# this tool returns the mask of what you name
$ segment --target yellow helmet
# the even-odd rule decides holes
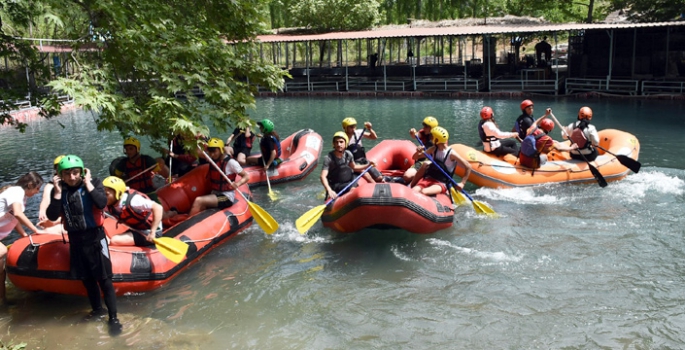
[[[437,119],[432,116],[428,116],[424,118],[423,123],[424,124],[432,128],[434,128],[438,126],[439,125]]]
[[[207,147],[212,148],[219,148],[222,154],[224,153],[224,148],[225,144],[224,144],[223,140],[219,139],[220,138],[213,137],[212,139],[211,137],[207,143]]]
[[[133,137],[129,137],[124,140],[124,147],[128,145],[132,145],[136,147],[137,151],[140,151],[141,147],[140,141],[137,139]]]
[[[336,138],[342,138],[345,140],[345,144],[346,148],[349,142],[349,139],[345,132],[339,131],[340,132],[336,132],[333,137],[333,141],[335,141]]]
[[[347,127],[355,125],[357,125],[357,121],[353,118],[351,117],[347,117],[342,121],[342,125],[343,129],[347,129]]]
[[[62,159],[63,157],[64,159],[65,155],[61,155],[57,156],[54,160],[53,165],[56,167]]]
[[[120,199],[122,194],[126,191],[126,185],[124,181],[122,179],[115,176],[108,176],[110,177],[106,177],[103,181],[103,186],[111,189],[115,191],[115,199],[118,200]]]
[[[437,126],[439,127],[436,127],[432,128],[431,133],[432,134],[434,141],[433,139],[434,144],[445,143],[447,142],[449,138],[449,134],[447,130],[442,127]]]

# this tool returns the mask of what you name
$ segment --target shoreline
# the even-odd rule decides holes
[[[22,110],[14,111],[9,112],[9,114],[14,121],[22,123],[28,123],[36,120],[42,118],[39,114],[40,112],[40,107],[30,107]],[[60,112],[62,113],[73,110],[79,108],[74,102],[70,102],[61,105]],[[0,129],[8,127],[13,125],[6,123],[0,125]]]
[[[506,92],[502,91],[494,92],[477,92],[455,91],[450,92],[442,91],[348,91],[299,91],[297,92],[259,92],[255,97],[386,97],[409,98],[432,98],[436,97],[463,98],[481,98],[494,97],[519,98],[528,96],[560,97],[582,99],[595,98],[600,99],[604,98],[622,100],[628,99],[633,100],[685,100],[685,95],[681,94],[628,95],[623,95],[598,92],[585,92],[572,94],[556,95],[537,93],[516,91]]]

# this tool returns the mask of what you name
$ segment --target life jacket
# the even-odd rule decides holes
[[[329,164],[327,179],[330,187],[337,193],[349,184],[354,178],[354,173],[353,169],[349,167],[349,163],[346,163],[344,153],[343,157],[339,158],[335,155],[335,151],[330,151],[328,156],[331,161]]]
[[[360,137],[355,131],[353,138],[356,140],[353,144],[352,142],[348,145],[347,149],[351,152],[353,156],[355,161],[363,159],[365,160],[366,158],[365,149],[363,146],[359,146],[359,143],[363,137],[363,130]],[[361,163],[364,164],[366,163]]]
[[[532,133],[524,138],[521,144],[520,152],[524,155],[531,158],[538,156],[542,149],[538,149],[537,141],[547,134],[540,129],[536,128]]]
[[[235,139],[234,143],[234,147],[251,149],[252,147],[255,136],[255,134],[251,132],[251,136],[249,138],[245,136],[245,132],[244,130],[240,130],[240,131],[236,138]]]
[[[83,231],[100,227],[104,224],[104,218],[103,211],[95,206],[84,183],[77,188],[70,188],[65,184],[61,184],[62,188],[62,197],[61,201],[62,209],[62,221],[65,229],[71,237],[72,233]],[[98,179],[93,179],[94,183]]]
[[[116,217],[118,223],[122,223],[132,228],[139,230],[143,230],[150,229],[152,224],[152,210],[141,210],[135,209],[130,206],[134,196],[141,196],[144,198],[149,200],[148,196],[136,190],[128,189],[126,192],[128,195],[122,206],[121,210],[119,210],[113,205],[108,207],[109,211]]]
[[[524,113],[522,115],[518,117],[516,121],[514,126],[515,130],[519,135],[519,137],[523,139],[526,135],[528,127],[534,123],[535,122],[533,118],[529,115],[528,115]],[[523,125],[526,120],[528,121],[527,126]]]
[[[281,158],[281,145],[279,140],[273,135],[269,135],[262,138],[260,142],[260,148],[262,156],[266,161],[269,157],[272,149],[269,144],[269,140],[272,140],[276,150],[276,155],[275,159]]]
[[[429,133],[425,134],[423,129],[421,130],[419,130],[418,133],[419,138],[422,142],[425,147],[425,149],[427,149],[433,146],[433,144],[432,135]]]
[[[578,122],[572,131],[569,139],[578,146],[578,149],[592,149],[592,143],[588,141],[587,137],[585,134],[585,130],[587,129],[588,123],[586,120],[582,120]]]
[[[127,185],[132,188],[144,192],[149,192],[154,191],[154,188],[152,180],[153,175],[151,171],[134,178],[132,178],[154,164],[149,164],[144,160],[149,157],[143,155],[139,155],[135,162],[131,162],[128,158],[124,159],[124,172],[128,180]]]
[[[213,191],[225,192],[233,190],[229,183],[225,180],[222,174],[228,163],[231,158],[228,154],[224,158],[217,162],[217,166],[223,171],[219,172],[216,168],[210,166],[209,170],[208,177]],[[229,179],[234,182],[237,174],[233,173],[231,174],[226,174]]]
[[[436,158],[434,154],[433,161],[428,168],[425,175],[430,177],[441,182],[445,183],[449,186],[451,183],[450,179],[453,174],[455,169],[450,169],[446,166],[445,162],[449,157],[452,150],[451,148],[448,148],[446,154],[442,160]],[[449,178],[447,175],[444,174],[449,174]],[[442,169],[443,171],[439,170]],[[437,154],[437,148],[436,151]]]
[[[488,121],[489,120],[480,120],[478,124],[478,130],[479,136],[482,142],[490,142],[498,140],[499,139],[494,136],[487,136],[484,131],[483,127],[484,123]]]

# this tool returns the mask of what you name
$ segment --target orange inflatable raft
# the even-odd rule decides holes
[[[468,180],[478,186],[496,188],[507,188],[533,186],[542,184],[587,183],[597,182],[586,162],[571,159],[568,153],[554,150],[548,154],[549,160],[545,165],[536,170],[519,165],[516,156],[508,155],[501,157],[494,156],[461,144],[450,146],[472,164],[472,172]],[[636,137],[629,133],[613,129],[599,130],[600,146],[612,153],[629,157],[638,160],[640,146]],[[594,161],[590,162],[603,176],[608,181],[616,181],[622,179],[631,172],[612,155],[599,149],[599,155]],[[455,173],[460,176],[464,175],[464,167],[458,167]]]
[[[110,246],[110,255],[113,267],[113,282],[117,295],[155,290],[166,284],[201,257],[222,244],[252,224],[253,220],[246,202],[240,195],[236,195],[237,203],[223,210],[209,209],[190,217],[186,213],[173,217],[174,222],[164,222],[164,237],[170,237],[184,241],[190,246],[185,257],[178,265],[164,257],[153,245],[147,247],[125,246]],[[66,294],[87,295],[80,280],[73,279],[70,274],[68,236],[65,235],[66,243],[60,236],[50,235],[33,235],[31,239],[24,237],[14,242],[9,250],[6,264],[7,274],[12,283],[21,289],[31,291],[43,291]],[[210,192],[207,176],[209,165],[202,165],[169,185],[165,186],[157,191],[158,197],[165,210],[173,208],[180,212],[188,212],[195,198]],[[105,217],[105,229],[108,236],[126,231],[127,227],[122,224],[117,225],[114,219]],[[250,194],[248,186],[244,185],[239,189],[249,198]]]
[[[426,196],[415,192],[406,185],[397,183],[367,183],[362,177],[359,181],[359,186],[332,202],[326,209],[321,218],[323,226],[345,233],[355,232],[365,228],[397,228],[420,234],[432,233],[452,226],[454,214],[452,203],[448,195]],[[367,153],[367,159],[375,162],[378,168],[384,175],[395,176],[402,176],[403,172],[414,164],[412,156],[416,149],[415,145],[407,140],[384,140]]]
[[[293,134],[281,141],[281,159],[284,161],[274,169],[268,171],[270,184],[275,184],[304,179],[316,168],[322,149],[322,137],[317,133],[310,129],[303,129]],[[266,171],[262,165],[244,167],[250,178],[249,183],[250,187],[264,186],[267,185]],[[259,157],[259,153],[250,157]]]

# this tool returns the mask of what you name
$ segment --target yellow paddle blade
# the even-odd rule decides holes
[[[253,217],[259,226],[268,234],[272,234],[278,229],[279,225],[271,215],[262,208],[256,204],[250,201],[247,201],[251,213]]]
[[[321,199],[321,200],[325,199],[326,195],[326,191],[324,190],[320,192],[317,195],[317,199]]]
[[[472,202],[474,210],[479,214],[487,215],[488,216],[494,218],[499,217],[499,215],[491,208],[486,204],[482,202],[473,200],[475,201]]]
[[[316,223],[323,213],[326,207],[326,204],[322,204],[309,210],[296,220],[296,227],[301,234],[303,234],[307,231]]]
[[[462,193],[458,192],[453,186],[450,190],[453,202],[455,205],[459,206],[467,204],[467,200]]]
[[[180,263],[186,255],[188,248],[188,244],[179,240],[168,237],[162,237],[154,239],[155,246],[160,252],[164,256],[171,261],[175,263]]]
[[[275,201],[279,199],[277,192],[269,190],[268,195],[271,200],[271,201]]]

